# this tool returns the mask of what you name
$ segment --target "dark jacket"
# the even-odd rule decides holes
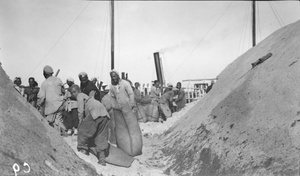
[[[96,92],[94,98],[99,101],[100,101],[100,93],[98,89],[95,84],[93,84],[89,79],[86,84],[87,85],[83,85],[82,83],[80,84],[81,92],[89,96],[89,94],[91,91],[95,91]]]

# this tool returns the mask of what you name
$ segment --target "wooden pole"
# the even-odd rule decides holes
[[[114,0],[111,0],[111,69],[114,69]]]
[[[60,71],[60,69],[58,69],[55,75],[55,77],[57,77]]]
[[[256,44],[256,15],[255,17],[256,13],[255,4],[255,0],[253,0],[252,3],[252,46],[254,47]]]

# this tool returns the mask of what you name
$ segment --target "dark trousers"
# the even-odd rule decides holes
[[[90,147],[96,147],[96,152],[99,152],[104,150],[108,148],[108,129],[109,119],[107,116],[103,117],[98,117],[98,118],[94,120],[91,116],[87,116],[81,123],[78,127],[78,141],[77,148],[78,150],[83,149],[90,151],[89,150]]]
[[[66,112],[65,110],[64,117],[64,123],[67,128],[68,129],[72,129],[73,127],[76,128],[78,127],[79,120],[78,116],[78,112],[77,108],[72,109],[70,112]]]

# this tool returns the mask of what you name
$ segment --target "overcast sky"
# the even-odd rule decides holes
[[[163,61],[164,72],[166,81],[174,84],[185,79],[210,78],[215,78],[226,66],[251,47],[251,1],[215,2],[193,1],[189,2],[183,1],[115,1],[115,68],[120,72],[128,72],[130,78],[133,82],[148,83],[156,78],[153,55],[154,52],[160,51]],[[98,77],[106,83],[110,83],[109,79],[110,61],[110,34],[109,1],[56,0],[0,0],[0,60],[4,69],[11,79],[17,76],[21,77],[24,85],[28,85],[27,80],[29,76],[35,77],[40,85],[43,80],[42,70],[45,65],[51,65],[55,71],[60,68],[59,76],[64,83],[67,77],[73,77],[78,84],[78,73],[84,71],[88,73],[89,77]],[[257,2],[258,9],[257,40],[259,42],[276,30],[300,19],[300,3],[296,1],[275,1],[273,2]]]

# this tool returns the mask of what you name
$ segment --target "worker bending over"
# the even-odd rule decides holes
[[[89,154],[90,141],[95,143],[96,147],[96,152],[98,160],[98,163],[104,166],[106,165],[105,158],[105,150],[108,149],[108,131],[109,115],[106,109],[101,102],[96,100],[92,97],[90,97],[83,93],[80,93],[80,89],[78,85],[71,85],[71,95],[77,99],[78,107],[79,126],[78,127],[78,143],[77,147],[78,151],[87,155]]]

